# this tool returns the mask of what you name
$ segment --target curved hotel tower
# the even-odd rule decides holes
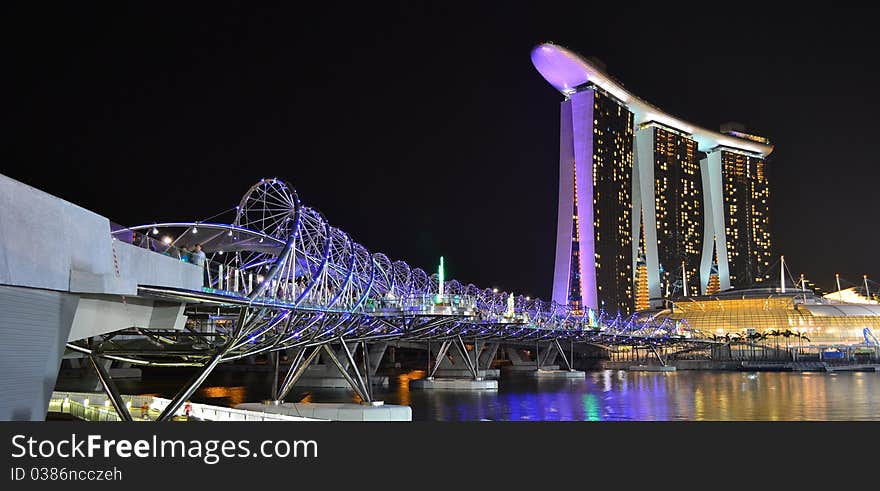
[[[675,118],[628,92],[595,64],[560,46],[547,43],[534,47],[530,58],[541,75],[566,97],[561,104],[559,205],[553,293],[553,301],[591,308],[625,312],[657,305],[670,296],[695,295],[761,282],[770,255],[769,192],[765,159],[774,149],[765,138],[751,135],[730,124],[719,133]],[[638,285],[648,292],[637,292]]]

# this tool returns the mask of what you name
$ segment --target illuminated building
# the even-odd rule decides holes
[[[579,313],[583,313],[583,300],[581,280],[579,265],[581,264],[580,257],[578,206],[577,196],[575,192],[573,199],[571,238],[571,247],[570,254],[571,260],[569,265],[568,304],[572,306],[574,311]],[[576,169],[572,163],[573,184],[572,188],[577,190],[577,177]]]
[[[770,263],[771,243],[769,224],[769,186],[765,159],[762,154],[724,146],[720,146],[711,150],[701,162],[701,167],[704,177],[704,186],[715,199],[707,209],[705,235],[715,237],[715,243],[704,242],[704,265],[706,260],[706,253],[712,245],[720,248],[718,260],[722,290],[735,286],[750,286],[764,281],[764,274]],[[733,134],[746,135],[739,131],[729,131]],[[752,139],[761,137],[747,135]]]
[[[555,301],[577,307],[604,308],[609,311],[632,311],[633,267],[631,243],[631,208],[633,117],[626,107],[609,94],[595,86],[587,84],[569,95],[562,103],[560,177],[560,192],[555,277],[553,295]]]
[[[706,290],[706,295],[712,295],[718,293],[720,290],[720,282],[719,277],[717,271],[717,264],[710,273],[709,280]]]
[[[699,295],[701,286],[698,281],[703,241],[703,210],[702,187],[696,142],[689,134],[650,120],[636,133],[635,142],[636,166],[634,170],[634,192],[633,209],[640,209],[646,223],[646,261],[651,264],[649,276],[649,295],[656,305],[661,297],[680,295]],[[632,229],[636,230],[643,225],[636,223]],[[689,292],[682,291],[686,283]]]
[[[627,313],[633,309],[640,231],[644,228],[644,252],[649,296],[656,307],[662,298],[684,294],[681,289],[687,284],[688,296],[707,291],[714,251],[718,247],[717,274],[721,290],[730,289],[732,276],[744,287],[760,277],[770,252],[768,189],[765,159],[774,149],[766,139],[748,134],[738,128],[717,132],[677,119],[627,91],[597,64],[559,46],[545,42],[532,51],[532,62],[541,75],[564,96],[561,109],[559,200],[553,294],[554,302]]]
[[[863,290],[853,287],[849,287],[838,291],[829,293],[822,295],[822,298],[834,301],[834,300],[854,304],[863,304],[876,305],[880,302],[874,298],[865,295]]]
[[[636,286],[635,307],[636,311],[640,311],[648,309],[650,307],[648,290],[647,269],[643,256],[640,256],[637,263],[636,274]]]
[[[865,344],[865,328],[875,335],[880,331],[880,306],[865,299],[857,303],[848,295],[843,296],[844,301],[836,300],[837,292],[820,297],[808,290],[788,288],[784,294],[777,288],[762,288],[736,289],[698,297],[680,297],[671,302],[671,307],[651,314],[656,321],[665,318],[678,322],[685,322],[689,327],[711,335],[723,336],[736,333],[744,334],[753,330],[759,333],[781,332],[790,331],[805,336],[800,342],[829,345],[836,344]]]

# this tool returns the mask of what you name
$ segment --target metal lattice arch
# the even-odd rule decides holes
[[[182,222],[145,225],[128,229],[134,231],[161,228],[185,228],[173,244],[187,247],[200,240],[209,259],[209,283],[207,291],[226,294],[250,302],[269,302],[279,307],[377,316],[445,314],[462,317],[459,323],[489,323],[526,326],[538,330],[548,329],[578,332],[607,332],[611,326],[615,335],[624,332],[645,332],[646,326],[636,324],[635,317],[623,318],[589,310],[575,311],[567,306],[518,295],[510,302],[510,293],[459,282],[456,278],[445,281],[443,298],[439,298],[438,277],[401,260],[393,260],[380,252],[372,252],[340,229],[332,226],[320,212],[302,204],[296,190],[283,179],[261,179],[249,189],[240,200],[231,223]],[[663,328],[666,335],[683,334],[678,326]],[[191,233],[197,228],[213,231],[207,237]]]
[[[296,190],[282,179],[263,179],[249,188],[236,206],[230,210],[228,220],[156,223],[114,231],[114,236],[164,254],[199,243],[206,254],[205,283],[200,290],[160,286],[138,285],[138,295],[184,303],[191,319],[210,319],[210,332],[137,333],[150,339],[150,346],[129,350],[107,343],[90,346],[72,343],[67,348],[94,356],[140,365],[201,367],[200,374],[180,392],[162,415],[168,418],[219,363],[290,349],[296,353],[276,396],[282,399],[307,367],[321,352],[333,362],[362,399],[370,400],[372,388],[358,373],[350,345],[385,342],[393,340],[441,342],[441,353],[455,345],[476,378],[476,363],[470,360],[464,338],[476,345],[483,343],[549,343],[562,352],[560,340],[603,346],[625,344],[640,346],[701,342],[700,335],[681,323],[599,312],[574,310],[567,306],[449,279],[441,287],[438,275],[369,249],[332,224],[318,211],[303,204]],[[346,370],[331,345],[341,346],[353,374]],[[166,238],[161,244],[157,239],[160,229]]]

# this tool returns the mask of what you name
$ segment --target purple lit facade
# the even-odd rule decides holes
[[[633,308],[632,258],[631,254],[633,141],[632,114],[617,100],[600,89],[588,85],[568,95],[561,105],[560,160],[560,179],[555,269],[554,274],[553,300],[562,304],[568,304],[578,311],[588,308],[610,312],[631,312]]]
[[[630,251],[633,116],[622,101],[594,83],[594,79],[570,53],[551,45],[541,45],[533,51],[532,60],[538,70],[551,84],[566,96],[561,105],[560,141],[560,178],[553,300],[580,309],[585,307],[596,310],[632,312],[632,259]]]
[[[593,142],[593,90],[573,94],[561,104],[560,143],[560,178],[555,270],[552,300],[564,305],[576,302],[594,309],[598,306],[596,282],[595,241],[593,215],[593,170],[592,166]],[[577,203],[577,239],[578,253],[573,255],[573,246],[575,237],[574,216],[574,204],[576,199]],[[580,291],[581,299],[572,299],[572,291]],[[571,264],[574,256],[580,257],[578,264]],[[577,269],[578,275],[572,275],[572,267]],[[575,175],[579,176],[575,190]],[[570,284],[579,279],[580,285]]]

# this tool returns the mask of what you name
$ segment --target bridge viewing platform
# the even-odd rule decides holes
[[[120,416],[131,419],[111,377],[110,366],[194,367],[199,373],[172,398],[157,419],[169,420],[219,364],[263,354],[274,357],[272,401],[283,401],[295,384],[332,377],[351,388],[366,405],[378,405],[373,395],[377,369],[390,341],[422,345],[438,360],[429,370],[429,379],[456,371],[476,386],[491,388],[484,377],[500,346],[526,346],[541,353],[533,367],[539,371],[552,356],[574,375],[571,356],[575,345],[613,346],[622,344],[646,347],[713,342],[679,322],[646,320],[587,310],[445,279],[442,265],[434,275],[369,250],[329,223],[319,212],[302,204],[292,187],[280,179],[263,179],[251,187],[225,220],[173,222],[120,227],[102,216],[0,175],[0,333],[6,341],[0,353],[7,374],[1,387],[0,419],[44,419],[62,357],[88,361]],[[286,372],[280,370],[280,352],[292,360]]]

